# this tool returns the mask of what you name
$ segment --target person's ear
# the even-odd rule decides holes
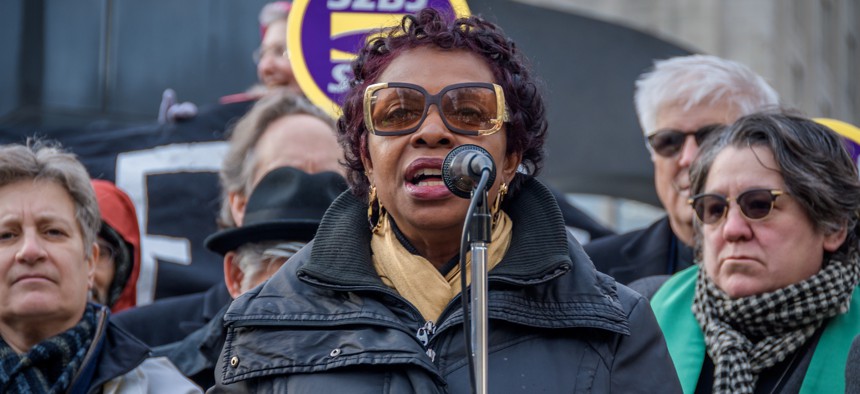
[[[827,252],[835,252],[844,242],[847,237],[847,228],[843,225],[840,230],[830,234],[826,234],[824,238],[823,248]]]
[[[522,161],[522,153],[512,152],[506,156],[504,166],[500,169],[502,177],[509,184],[514,177]]]
[[[85,258],[87,266],[87,285],[89,290],[92,290],[94,286],[94,277],[95,273],[96,263],[99,259],[100,255],[100,250],[97,242],[93,242],[91,246],[91,251],[90,258]]]
[[[373,170],[373,164],[370,158],[369,148],[368,150],[367,145],[367,140],[365,139],[362,143],[363,145],[361,149],[361,160],[363,164],[365,171],[365,175],[367,176],[368,180],[371,185],[373,184],[372,177],[371,177]]]
[[[236,298],[242,294],[241,284],[244,278],[244,274],[238,266],[238,261],[236,261],[237,254],[235,252],[231,251],[224,256],[224,275],[226,287],[232,298]]]
[[[247,197],[237,192],[228,192],[228,197],[231,213],[235,223],[236,223],[237,227],[241,226],[243,221],[245,209],[247,204]]]

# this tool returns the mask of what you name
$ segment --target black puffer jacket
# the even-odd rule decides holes
[[[416,308],[380,281],[372,265],[365,205],[346,192],[329,209],[312,244],[302,250],[265,284],[236,299],[225,316],[227,339],[215,370],[217,385],[209,392],[312,393],[335,391],[345,393],[467,393],[470,389],[459,296],[450,303],[435,326],[424,321]],[[646,299],[616,283],[610,277],[596,272],[580,246],[566,233],[561,215],[548,189],[531,179],[505,209],[514,223],[511,245],[504,259],[489,274],[489,393],[575,392],[662,393],[680,392],[680,386],[661,333]]]

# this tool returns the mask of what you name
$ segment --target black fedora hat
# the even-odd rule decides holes
[[[242,227],[227,229],[215,233],[206,238],[205,247],[222,255],[234,250],[247,243],[267,241],[309,241],[314,237],[325,211],[338,195],[347,189],[346,181],[341,175],[331,172],[309,174],[291,167],[280,167],[271,171],[264,176],[253,190],[246,206]]]

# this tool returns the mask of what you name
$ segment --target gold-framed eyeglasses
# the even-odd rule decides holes
[[[727,216],[729,205],[731,201],[735,201],[743,216],[752,221],[765,219],[772,211],[777,198],[786,192],[774,189],[751,189],[741,193],[733,199],[719,194],[702,194],[696,195],[688,199],[688,204],[692,206],[698,219],[705,224],[715,224]]]
[[[490,135],[496,133],[509,118],[502,87],[493,83],[472,82],[453,84],[445,87],[437,94],[431,95],[422,87],[414,84],[393,82],[373,84],[367,87],[364,96],[364,115],[365,125],[369,132],[381,136],[393,136],[410,134],[417,131],[426,118],[431,104],[435,105],[446,127],[453,132],[465,135]]]

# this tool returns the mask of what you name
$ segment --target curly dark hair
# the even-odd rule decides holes
[[[547,136],[547,126],[544,101],[534,80],[524,58],[510,38],[506,37],[500,28],[494,24],[476,16],[455,19],[442,14],[436,10],[427,8],[414,15],[406,15],[398,26],[386,29],[360,49],[358,56],[352,63],[353,76],[342,106],[343,114],[337,121],[337,130],[339,139],[344,148],[350,186],[356,196],[366,198],[369,187],[361,157],[367,153],[367,131],[363,118],[363,94],[367,86],[374,83],[391,62],[400,55],[411,49],[430,46],[443,50],[463,50],[471,52],[486,60],[493,74],[495,82],[503,87],[510,118],[506,125],[507,141],[507,154],[518,153],[522,154],[522,165],[509,187],[509,195],[515,192],[526,177],[536,176],[542,167],[544,142]]]

